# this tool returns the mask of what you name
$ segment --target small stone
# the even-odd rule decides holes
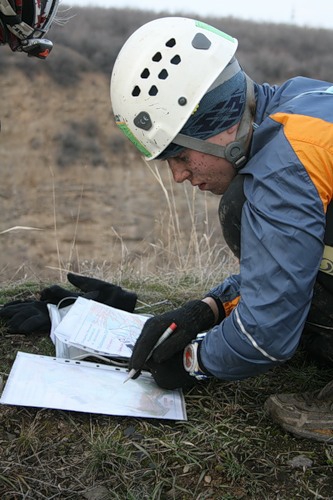
[[[313,461],[303,455],[298,455],[300,456],[297,456],[287,462],[292,468],[302,468],[304,469],[309,468],[313,465]]]

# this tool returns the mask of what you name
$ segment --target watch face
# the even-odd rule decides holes
[[[184,367],[187,372],[189,372],[193,371],[195,362],[195,356],[194,349],[192,344],[190,344],[185,348],[183,358]]]

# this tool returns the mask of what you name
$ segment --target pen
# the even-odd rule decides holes
[[[164,332],[158,340],[157,342],[149,354],[146,360],[146,361],[149,360],[153,353],[156,348],[160,345],[176,330],[177,326],[177,324],[173,322]],[[128,375],[124,381],[123,383],[125,383],[130,379],[136,374],[138,370],[134,369],[131,369]]]

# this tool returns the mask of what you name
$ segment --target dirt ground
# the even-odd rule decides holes
[[[1,162],[0,209],[1,213],[0,234],[0,280],[5,281],[31,275],[38,277],[59,277],[59,269],[77,269],[84,261],[102,267],[106,262],[113,266],[120,266],[124,259],[135,259],[141,266],[145,265],[151,244],[168,238],[168,226],[170,222],[170,204],[177,207],[179,221],[187,238],[192,226],[188,203],[192,204],[193,189],[187,190],[188,202],[183,187],[172,183],[166,165],[158,167],[170,199],[167,199],[162,188],[142,160],[114,126],[109,103],[109,82],[105,76],[97,74],[85,74],[83,80],[74,88],[59,87],[43,73],[31,80],[14,68],[0,75],[0,87],[2,92],[0,148]],[[220,231],[217,219],[218,196],[195,193],[195,218],[200,232],[214,233],[213,239],[220,240]],[[21,80],[20,86],[12,85],[13,80]],[[74,153],[67,150],[76,146]]]

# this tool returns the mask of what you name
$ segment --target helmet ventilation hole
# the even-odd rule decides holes
[[[169,75],[168,74],[167,70],[165,69],[164,69],[159,73],[158,78],[162,80],[163,80],[167,79]]]
[[[158,92],[158,90],[156,86],[154,85],[150,88],[149,93],[149,95],[152,96],[156,96]]]
[[[140,95],[141,91],[139,86],[135,86],[132,92],[132,96],[134,97],[138,97]]]
[[[181,60],[181,59],[179,55],[175,55],[170,61],[171,64],[176,65],[180,64]]]
[[[153,61],[155,62],[159,62],[162,58],[162,56],[160,52],[157,52],[152,58]]]
[[[171,39],[167,41],[165,45],[168,47],[174,47],[176,44],[176,40],[173,38],[171,38]]]
[[[150,75],[150,73],[148,69],[146,67],[141,74],[142,75],[140,75],[142,79],[147,79]]]

